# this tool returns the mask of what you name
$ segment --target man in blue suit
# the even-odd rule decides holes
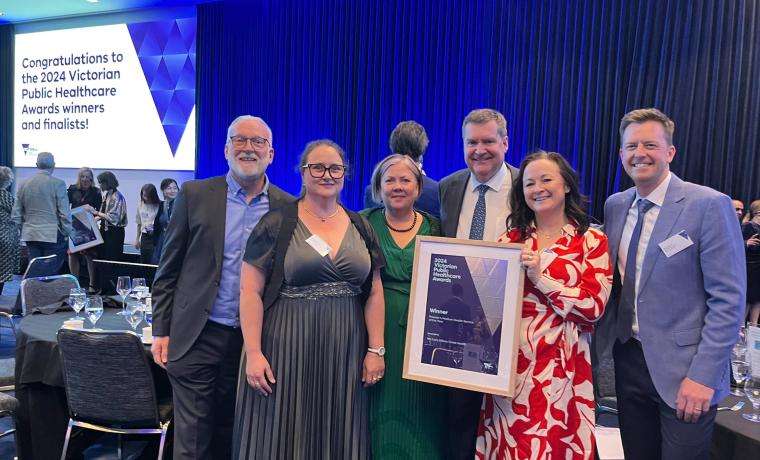
[[[710,188],[683,181],[668,169],[677,151],[672,142],[675,123],[657,109],[638,109],[624,115],[620,127],[621,142],[620,157],[624,168],[636,186],[609,197],[605,205],[605,229],[608,235],[611,261],[616,270],[614,294],[598,327],[595,344],[598,357],[612,350],[615,366],[620,427],[626,459],[708,459],[717,403],[727,395],[729,380],[729,356],[743,318],[746,287],[744,249],[730,198]]]
[[[389,140],[389,145],[391,153],[403,154],[409,156],[422,169],[423,156],[427,148],[429,141],[424,127],[414,120],[400,122],[391,133]],[[423,178],[422,190],[414,205],[416,209],[427,212],[437,218],[440,216],[438,189],[438,182],[425,175],[423,170]],[[364,192],[364,208],[372,208],[379,205],[372,200],[371,185],[367,185]]]

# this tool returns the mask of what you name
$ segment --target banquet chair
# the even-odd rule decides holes
[[[64,275],[58,275],[37,277],[24,279],[21,283],[20,289],[21,301],[21,310],[22,316],[33,312],[37,309],[43,309],[46,307],[56,308],[61,306],[68,298],[71,289],[80,287],[77,278],[69,274]]]
[[[616,419],[618,414],[616,393],[615,386],[615,379],[614,362],[611,356],[607,356],[599,361],[595,368],[595,372],[593,376],[594,391],[596,403],[596,412],[598,420],[598,424],[607,426],[611,424],[617,425]]]
[[[29,278],[55,275],[59,268],[59,264],[56,255],[49,255],[34,258],[28,264],[22,276],[22,280]],[[21,290],[16,297],[14,307],[8,310],[1,310],[0,315],[9,318],[11,326],[15,332],[15,323],[13,320],[18,318],[18,314],[22,312],[22,305]]]
[[[75,329],[60,329],[57,334],[70,417],[61,458],[65,459],[73,427],[115,434],[118,438],[117,449],[118,458],[122,459],[122,436],[136,434],[161,434],[157,459],[162,459],[167,434],[171,421],[172,406],[170,401],[159,401],[145,348],[139,336],[132,331],[99,331]]]

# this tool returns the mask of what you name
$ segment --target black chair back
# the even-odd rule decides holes
[[[57,337],[62,359],[65,386],[71,419],[121,428],[160,426],[156,393],[150,365],[145,348],[138,335],[130,331],[99,331],[68,329],[60,329]]]
[[[80,287],[78,280],[72,275],[68,274],[66,275],[59,275],[39,277],[32,277],[25,279],[21,282],[20,291],[22,302],[21,314],[24,315],[36,312],[51,313],[57,311],[67,300],[71,289]]]

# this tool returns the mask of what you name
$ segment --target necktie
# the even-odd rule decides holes
[[[624,343],[631,338],[634,317],[636,278],[636,263],[639,241],[641,236],[641,232],[645,215],[654,204],[650,201],[642,198],[637,201],[638,214],[636,223],[632,233],[628,249],[623,284],[621,290],[617,326],[617,335],[620,342]]]
[[[486,210],[485,195],[489,188],[487,184],[481,184],[476,189],[478,192],[478,199],[473,213],[473,217],[470,230],[469,239],[474,240],[483,240],[486,214]]]

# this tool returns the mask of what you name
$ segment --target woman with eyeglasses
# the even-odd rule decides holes
[[[379,162],[373,172],[370,187],[373,200],[382,206],[360,212],[371,224],[379,240],[386,262],[381,272],[385,303],[385,345],[387,349],[385,377],[371,391],[370,429],[372,440],[372,454],[374,459],[394,459],[398,458],[435,459],[444,458],[443,443],[446,393],[443,387],[410,380],[402,379],[407,317],[416,235],[440,235],[440,222],[425,212],[417,210],[414,206],[422,191],[423,175],[417,163],[406,155],[392,154]]]
[[[247,243],[240,278],[240,317],[245,354],[238,386],[238,404],[236,412],[234,458],[326,458],[357,459],[370,458],[368,386],[376,384],[384,375],[384,305],[380,271],[385,262],[372,228],[363,217],[340,206],[339,196],[344,184],[346,161],[342,148],[328,139],[309,143],[302,154],[299,169],[302,181],[302,194],[297,202],[266,214],[254,229]]]

